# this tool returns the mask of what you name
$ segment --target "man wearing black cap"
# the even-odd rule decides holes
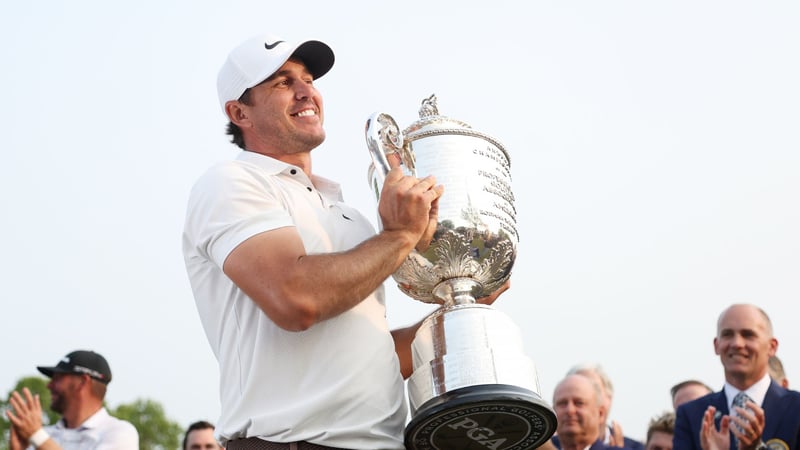
[[[92,351],[78,350],[68,354],[54,366],[37,366],[38,371],[51,378],[47,386],[51,394],[51,409],[63,416],[55,425],[43,427],[40,398],[24,388],[22,393],[13,392],[10,399],[11,408],[6,414],[12,425],[9,449],[20,450],[29,446],[42,450],[61,449],[95,449],[138,450],[138,433],[132,424],[109,415],[103,404],[107,386],[111,379],[111,370],[104,357]]]
[[[221,413],[216,430],[221,443],[229,450],[256,449],[403,449],[403,431],[406,415],[403,378],[412,372],[410,343],[418,326],[392,331],[388,328],[382,283],[397,269],[418,243],[431,240],[437,220],[437,202],[443,191],[432,176],[423,179],[407,176],[397,166],[387,174],[379,203],[382,231],[377,234],[365,216],[343,202],[339,184],[312,173],[311,152],[324,141],[322,98],[314,83],[334,65],[333,51],[320,41],[291,42],[269,35],[252,38],[233,50],[220,70],[217,83],[220,106],[226,116],[232,142],[243,149],[235,159],[214,166],[192,187],[182,241],[185,263],[204,330],[220,366]],[[482,302],[493,302],[497,292]]]

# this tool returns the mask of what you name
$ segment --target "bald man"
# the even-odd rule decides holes
[[[730,449],[746,450],[767,449],[800,449],[800,393],[785,389],[771,379],[768,370],[768,360],[777,352],[778,342],[773,335],[773,327],[768,315],[758,306],[747,304],[735,304],[722,311],[717,322],[717,334],[713,341],[715,352],[719,357],[724,369],[725,383],[723,390],[683,404],[677,408],[673,448],[684,450],[707,450]]]

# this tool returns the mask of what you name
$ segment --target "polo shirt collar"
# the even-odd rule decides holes
[[[106,409],[103,407],[94,414],[88,418],[81,424],[77,427],[75,429],[79,430],[96,428],[110,417],[110,416]],[[54,425],[58,428],[65,429],[67,428],[62,418]]]
[[[246,162],[257,166],[266,172],[271,175],[277,175],[281,173],[285,173],[290,174],[291,170],[294,169],[305,175],[303,171],[298,167],[270,157],[265,155],[245,150],[238,155],[237,160]],[[343,202],[343,196],[340,184],[327,178],[312,174],[310,180],[314,187],[327,198],[334,202]]]

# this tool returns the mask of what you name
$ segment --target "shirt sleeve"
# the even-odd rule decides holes
[[[678,449],[695,450],[694,441],[691,434],[692,427],[690,423],[689,414],[685,405],[680,405],[677,410],[673,438],[673,448]]]
[[[118,421],[116,426],[108,430],[100,440],[95,450],[139,450],[139,436],[137,430],[131,423],[124,421]]]
[[[232,250],[247,239],[262,232],[293,225],[293,221],[284,202],[284,198],[268,178],[257,174],[243,165],[231,162],[214,167],[200,179],[192,190],[187,211],[185,234],[197,251],[221,267]]]

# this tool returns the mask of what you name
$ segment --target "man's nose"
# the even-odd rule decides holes
[[[739,347],[740,347],[744,346],[745,340],[745,339],[741,334],[737,333],[736,332],[733,336],[732,342],[734,346]]]
[[[303,82],[299,82],[295,84],[295,97],[299,100],[309,98],[313,96],[314,90],[313,86],[307,83]]]

